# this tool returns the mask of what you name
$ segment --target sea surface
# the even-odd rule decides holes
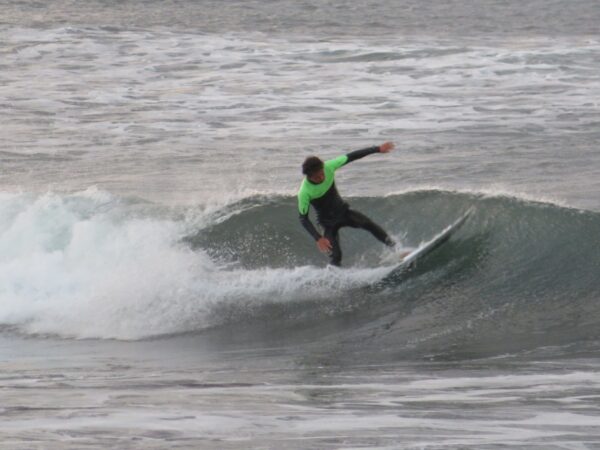
[[[53,0],[49,2],[0,0],[0,449],[102,449],[600,449],[600,4],[595,0],[380,0],[217,1],[201,0]],[[343,269],[331,268],[299,223],[296,202],[302,160],[312,154],[326,159],[387,141],[396,142],[392,153],[371,155],[337,171],[338,189],[351,206],[377,221],[406,249],[418,248],[472,207],[473,215],[447,243],[406,271],[393,270],[398,257],[362,230],[342,229]]]

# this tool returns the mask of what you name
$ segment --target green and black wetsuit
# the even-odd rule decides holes
[[[379,240],[389,246],[393,246],[394,242],[382,228],[360,212],[352,210],[341,198],[336,188],[334,179],[336,170],[349,163],[368,155],[379,152],[379,147],[375,146],[352,152],[324,162],[324,181],[318,184],[313,183],[305,177],[298,193],[298,205],[300,216],[300,222],[316,241],[322,237],[310,220],[308,214],[311,205],[315,208],[319,225],[323,228],[323,236],[327,238],[333,246],[329,256],[331,265],[340,266],[342,256],[338,232],[341,227],[348,226],[368,230]]]

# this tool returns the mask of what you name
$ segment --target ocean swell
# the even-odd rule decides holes
[[[600,214],[512,197],[432,190],[408,192],[392,196],[350,199],[352,206],[374,218],[407,247],[415,247],[432,237],[472,205],[476,212],[450,241],[414,266],[410,272],[385,277],[393,264],[386,262],[387,250],[363,230],[343,229],[341,237],[345,252],[344,269],[326,268],[326,260],[297,221],[294,198],[288,196],[250,197],[214,209],[165,207],[92,189],[74,194],[1,194],[0,199],[0,325],[23,333],[66,337],[136,339],[245,325],[245,332],[266,328],[293,341],[295,333],[306,342],[308,329],[313,340],[333,337],[355,343],[353,352],[384,355],[390,358],[431,355],[472,355],[508,351],[521,351],[536,346],[565,345],[598,339],[600,281],[597,277],[600,258],[591,243],[600,232]]]

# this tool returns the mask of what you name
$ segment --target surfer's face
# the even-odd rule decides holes
[[[309,181],[315,184],[319,184],[323,182],[325,178],[324,170],[322,169],[321,169],[307,177]]]

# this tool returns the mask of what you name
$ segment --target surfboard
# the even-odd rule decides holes
[[[417,248],[406,255],[403,258],[399,263],[394,266],[385,274],[384,279],[394,274],[405,271],[412,267],[418,261],[438,248],[450,239],[452,235],[460,229],[474,211],[474,207],[471,207],[456,220],[428,241],[420,244]]]

